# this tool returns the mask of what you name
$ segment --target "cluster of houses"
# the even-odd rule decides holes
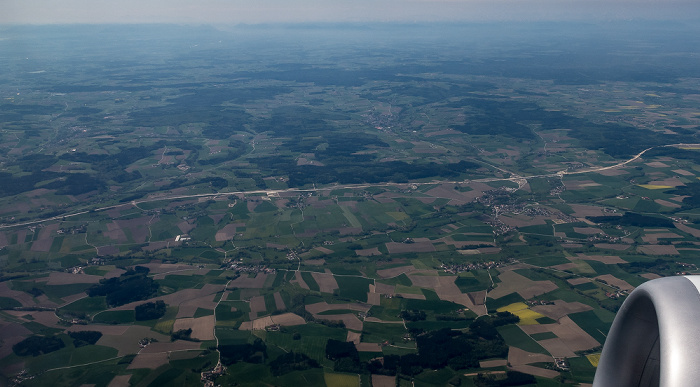
[[[566,372],[570,370],[569,364],[568,363],[565,358],[555,358],[554,361],[555,368],[558,370]]]
[[[514,227],[508,225],[503,222],[496,216],[488,219],[483,222],[492,227],[494,235],[498,236],[499,235],[503,235],[515,229]]]
[[[23,370],[12,378],[11,381],[13,386],[17,386],[21,385],[25,381],[33,379],[35,376],[28,373],[26,369],[23,369]]]
[[[547,305],[552,305],[556,304],[552,301],[538,300],[527,300],[526,302],[528,306]]]
[[[291,250],[286,254],[286,258],[291,261],[294,260],[300,260],[300,259],[298,255],[294,250]]]
[[[475,262],[460,264],[456,264],[448,265],[443,263],[440,267],[444,272],[452,274],[456,274],[462,272],[464,272],[481,269],[489,269],[498,268],[506,266],[510,264],[515,260],[509,259],[504,261]]]
[[[219,361],[213,369],[209,371],[202,371],[200,380],[204,383],[205,387],[215,387],[215,379],[219,376],[225,373],[226,367]]]
[[[267,267],[266,265],[256,265],[244,264],[240,261],[230,261],[225,263],[226,269],[233,270],[238,272],[253,273],[264,273],[271,274],[276,272],[276,269]]]
[[[617,291],[611,292],[607,292],[605,293],[606,297],[610,298],[611,299],[618,299],[622,297],[626,297],[628,295],[628,291],[618,290]]]
[[[87,232],[87,224],[80,224],[82,225],[65,228],[61,228],[57,230],[56,231],[57,234],[61,235],[66,234],[70,234],[83,233]]]

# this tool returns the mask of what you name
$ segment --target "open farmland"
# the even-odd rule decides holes
[[[201,386],[203,376],[215,384],[300,386],[483,385],[482,377],[507,378],[511,371],[523,372],[530,385],[589,384],[615,314],[633,289],[652,279],[700,272],[700,157],[697,58],[697,27],[682,24],[652,28],[631,22],[573,26],[464,24],[343,27],[342,33],[323,25],[213,28],[190,26],[100,26],[2,27],[0,82],[0,385]],[[572,371],[557,371],[553,357],[566,357]]]

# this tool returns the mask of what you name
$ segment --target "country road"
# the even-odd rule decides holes
[[[121,207],[159,201],[169,201],[187,199],[233,195],[265,194],[272,196],[292,192],[302,193],[328,191],[342,189],[360,189],[374,187],[404,187],[412,185],[455,184],[470,182],[512,181],[519,184],[518,181],[537,178],[558,177],[595,172],[612,169],[624,166],[639,159],[644,154],[653,149],[665,147],[700,147],[700,144],[692,144],[681,143],[677,144],[660,145],[648,148],[627,160],[613,165],[574,171],[563,170],[555,173],[525,176],[521,176],[490,164],[482,162],[498,170],[512,174],[507,178],[496,178],[498,177],[458,181],[436,180],[429,182],[394,183],[390,182],[385,183],[334,185],[325,187],[301,188],[292,188],[273,190],[232,191],[224,192],[171,196],[165,195],[113,205],[89,209],[83,209],[76,212],[39,220],[34,220],[20,223],[0,225],[0,229],[19,227],[54,221],[86,214],[92,212],[99,212]]]

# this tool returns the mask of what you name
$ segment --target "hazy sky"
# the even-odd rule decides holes
[[[700,1],[696,0],[109,0],[0,0],[0,23],[22,24],[107,23],[212,23],[217,24],[244,23],[398,21],[403,22],[498,20],[590,20],[685,19],[700,18]]]

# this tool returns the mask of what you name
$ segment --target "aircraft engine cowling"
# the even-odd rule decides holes
[[[657,386],[667,387],[700,386],[700,276],[679,276],[656,279],[642,284],[629,295],[618,312],[607,337],[593,383],[595,387]]]

